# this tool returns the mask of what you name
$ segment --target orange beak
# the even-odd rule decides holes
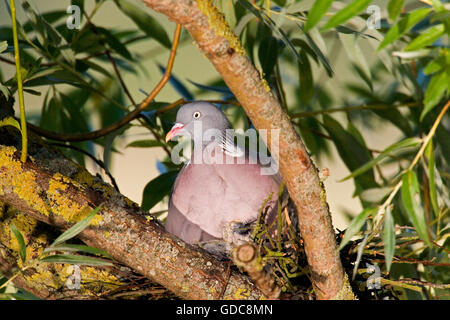
[[[184,128],[185,125],[180,123],[175,123],[175,124],[167,134],[165,138],[166,142],[170,141],[171,140],[176,136],[178,135],[180,131]]]

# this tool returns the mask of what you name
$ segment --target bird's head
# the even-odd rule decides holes
[[[207,102],[193,102],[182,106],[177,113],[176,122],[170,131],[166,134],[166,141],[172,140],[175,136],[189,136],[195,141],[202,141],[202,144],[206,143],[211,139],[211,135],[224,134],[225,130],[231,128],[230,124],[226,116],[219,108],[212,104]]]

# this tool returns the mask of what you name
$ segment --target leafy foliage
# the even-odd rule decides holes
[[[300,1],[281,1],[215,0],[215,4],[224,12],[225,18],[240,39],[250,59],[260,71],[286,111],[315,160],[326,161],[334,146],[341,160],[351,173],[343,179],[353,181],[362,210],[354,216],[340,242],[341,255],[348,252],[349,265],[357,275],[368,278],[370,273],[361,262],[377,264],[382,268],[382,286],[399,290],[397,298],[449,298],[445,292],[448,276],[450,241],[449,193],[450,121],[448,114],[450,86],[450,9],[447,3],[438,0],[417,2],[413,7],[406,1],[390,0],[386,7],[387,16],[380,16],[380,29],[371,29],[367,23],[370,13],[365,9],[375,1],[313,1],[311,8]],[[95,1],[93,11],[86,12],[84,1],[76,1],[84,13],[80,30],[68,30],[65,8],[39,14],[32,1],[23,1],[23,7],[28,19],[18,24],[23,90],[29,94],[42,96],[41,112],[36,122],[43,129],[63,134],[86,133],[98,123],[104,127],[119,120],[136,105],[136,98],[130,95],[125,82],[121,81],[123,74],[132,77],[148,76],[139,61],[141,57],[132,46],[138,41],[152,39],[155,63],[162,74],[166,69],[155,60],[159,54],[167,54],[171,44],[166,27],[149,11],[144,11],[128,0],[111,1],[118,12],[132,20],[129,25],[110,28],[96,24],[92,19],[95,14],[101,14],[105,1]],[[180,166],[170,162],[170,153],[174,145],[163,138],[175,120],[175,108],[167,108],[173,102],[153,101],[137,119],[108,136],[89,141],[71,142],[61,151],[84,166],[84,155],[69,147],[74,146],[91,153],[95,144],[109,150],[104,155],[126,150],[117,144],[117,140],[128,135],[128,130],[136,125],[145,128],[152,137],[131,142],[127,147],[160,148],[167,154],[157,165],[161,175],[151,180],[143,191],[142,207],[150,211],[169,194]],[[221,104],[234,125],[252,125],[221,79],[202,83],[176,76],[176,69],[169,82],[179,96],[187,100],[213,98],[225,101]],[[18,89],[17,76],[6,79],[0,69],[0,124],[19,127],[8,110],[14,103],[12,98]],[[367,140],[367,135],[378,135],[385,125],[398,128],[400,137],[383,150],[373,150]],[[0,28],[0,64],[14,64],[11,27],[3,24]],[[98,254],[93,248],[59,244],[54,248]],[[80,263],[71,255],[53,257],[54,262]],[[184,34],[181,39],[182,45],[191,41]],[[415,278],[415,285],[404,278]],[[341,77],[342,70],[351,76]]]

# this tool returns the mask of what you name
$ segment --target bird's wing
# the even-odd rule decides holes
[[[268,204],[273,206],[278,192],[278,185],[271,176],[265,176],[260,173],[261,166],[258,164],[240,163],[225,164],[199,164],[191,163],[182,170],[176,180],[171,198],[173,206],[177,208],[177,213],[183,216],[185,220],[216,238],[221,238],[224,225],[232,221],[238,221],[246,223],[255,220],[265,200],[272,194],[272,199]],[[173,211],[168,211],[170,217]]]
[[[203,230],[197,225],[188,220],[186,216],[181,213],[173,203],[171,196],[169,202],[169,213],[166,220],[165,225],[165,229],[169,232],[177,236],[187,242],[192,244],[197,242],[214,240],[217,239],[209,234]]]

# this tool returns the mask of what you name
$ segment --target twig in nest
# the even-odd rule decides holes
[[[280,297],[281,289],[276,284],[273,278],[265,271],[263,267],[262,260],[255,246],[249,242],[245,244],[241,245],[233,250],[233,260],[236,265],[243,268],[249,275],[254,282],[257,287],[270,299],[277,299]]]

